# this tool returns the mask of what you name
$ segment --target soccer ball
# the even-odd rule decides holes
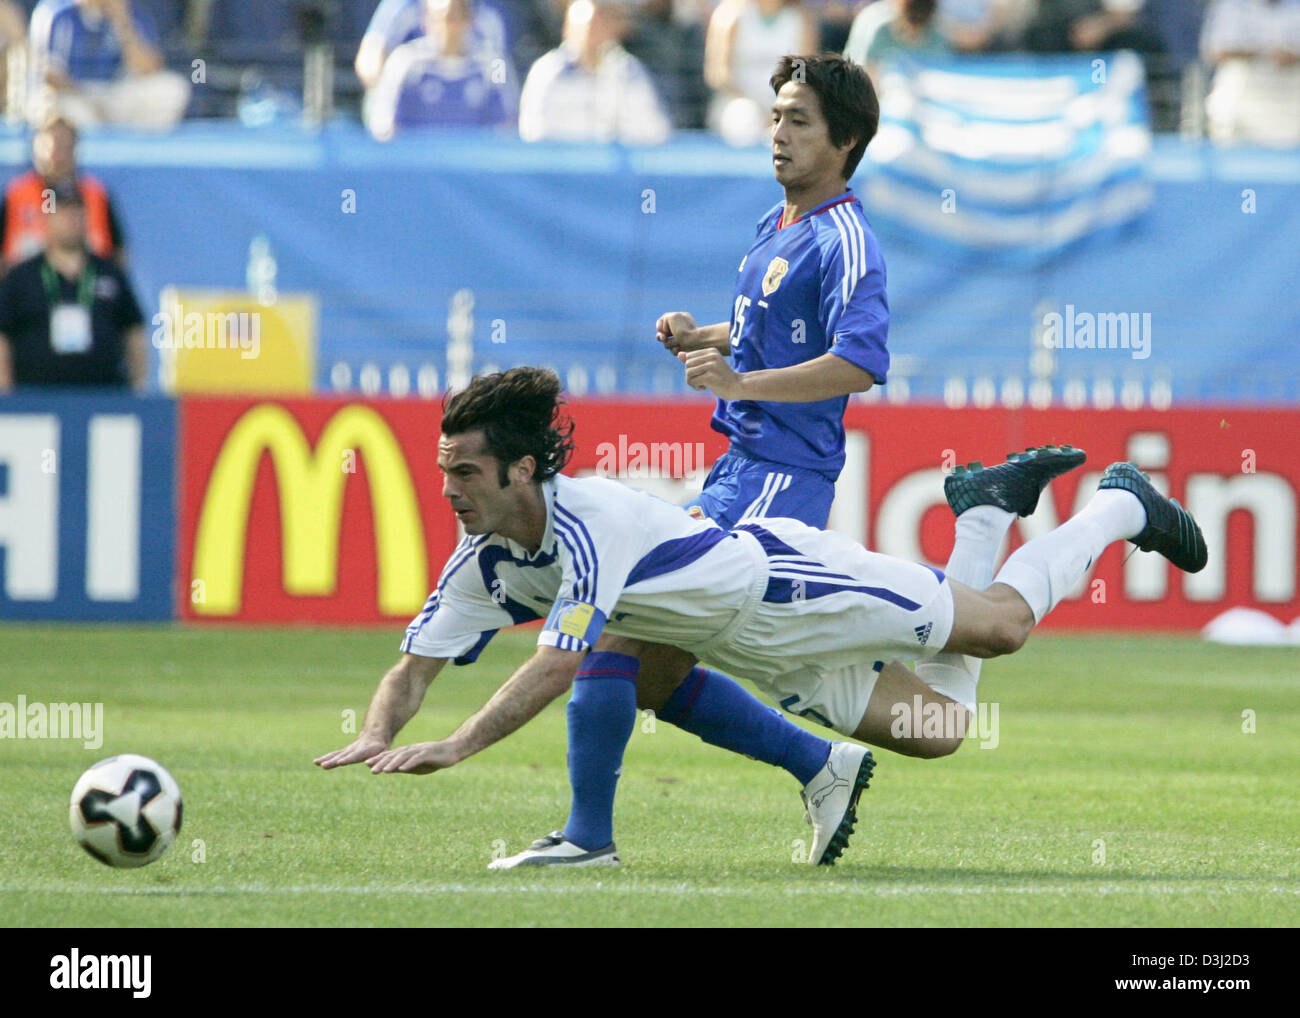
[[[169,773],[155,761],[135,754],[123,754],[100,761],[84,773],[73,788],[70,806],[70,823],[75,838],[90,855],[108,866],[130,868],[143,866],[158,859],[171,844],[181,826],[182,802],[179,786]]]

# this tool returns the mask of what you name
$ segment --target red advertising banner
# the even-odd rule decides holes
[[[456,520],[441,495],[441,476],[436,464],[441,404],[427,400],[267,399],[188,397],[179,400],[180,498],[177,601],[181,618],[191,621],[349,623],[407,622],[420,610],[458,539]],[[675,464],[676,474],[703,477],[709,464],[726,449],[726,442],[708,429],[708,403],[592,402],[573,408],[579,443],[571,471],[597,470],[618,474],[611,458],[622,445],[634,484],[642,474],[637,465],[653,458],[647,478],[659,471],[660,444],[668,443],[691,458]],[[664,470],[675,467],[664,453]]]
[[[1070,443],[1088,451],[1088,464],[1053,483],[1033,516],[1013,526],[1011,546],[1050,529],[1082,507],[1108,462],[1131,459],[1194,512],[1205,531],[1211,558],[1204,572],[1186,577],[1158,558],[1119,544],[1107,550],[1075,596],[1066,599],[1045,624],[1058,627],[1196,629],[1232,606],[1254,606],[1288,622],[1300,614],[1297,586],[1297,496],[1300,491],[1300,461],[1290,450],[1300,432],[1300,411],[1215,409],[1152,411],[947,409],[854,403],[847,416],[849,445],[830,525],[880,551],[943,566],[952,545],[952,517],[942,496],[942,477],[954,465],[978,459],[991,464],[1028,445]],[[204,621],[374,623],[409,619],[418,611],[456,540],[456,522],[444,503],[436,458],[439,405],[421,400],[266,400],[195,398],[180,401],[180,596],[182,618]],[[703,400],[631,401],[575,401],[577,451],[570,472],[602,472],[677,501],[691,496],[726,443],[707,426],[711,404]]]
[[[179,401],[180,523],[178,602],[181,618],[198,621],[317,622],[377,622],[412,616],[420,609],[455,541],[455,519],[440,495],[441,478],[436,464],[440,406],[426,401],[357,402],[338,399],[259,400],[194,397]]]
[[[1081,592],[1062,603],[1044,625],[1067,627],[1154,629],[1199,628],[1232,606],[1255,607],[1288,622],[1300,615],[1300,598],[1297,594],[1297,497],[1300,492],[1300,460],[1292,451],[1300,430],[1300,412],[1289,410],[1202,409],[1192,410],[987,410],[854,405],[846,416],[855,454],[843,473],[836,503],[848,497],[867,507],[866,518],[854,516],[836,529],[864,528],[854,534],[877,550],[942,566],[952,548],[952,518],[940,490],[944,470],[971,460],[999,463],[1008,452],[1051,442],[1072,444],[1087,451],[1087,464],[1053,483],[1034,515],[1012,527],[1011,547],[1048,530],[1083,506],[1109,462],[1134,461],[1161,488],[1188,507],[1201,524],[1209,549],[1208,567],[1196,575],[1181,574],[1156,554],[1139,553],[1128,543],[1112,545],[1096,563]]]

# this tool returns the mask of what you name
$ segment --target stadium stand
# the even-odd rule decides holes
[[[319,297],[317,389],[389,392],[394,371],[430,393],[446,380],[449,343],[470,343],[475,367],[542,361],[559,367],[578,391],[683,392],[681,372],[646,339],[645,325],[666,307],[693,307],[704,317],[725,318],[735,254],[777,195],[763,147],[730,149],[699,127],[705,118],[703,35],[711,5],[657,0],[639,5],[627,47],[642,57],[679,130],[667,144],[636,151],[602,145],[528,144],[468,129],[416,131],[384,145],[366,136],[358,121],[362,89],[351,64],[377,3],[136,0],[156,22],[170,68],[184,72],[201,59],[207,80],[195,86],[189,120],[168,138],[97,129],[83,139],[83,162],[110,187],[133,228],[132,273],[149,314],[167,286],[243,288],[252,244],[278,269],[281,290]],[[912,113],[890,112],[855,181],[886,251],[897,358],[891,382],[871,399],[1032,401],[1291,400],[1300,389],[1300,372],[1287,350],[1300,325],[1288,311],[1285,260],[1248,255],[1224,261],[1216,251],[1260,251],[1293,235],[1297,152],[1218,148],[1204,141],[1206,70],[1197,53],[1205,4],[1149,0],[1133,16],[1162,41],[1163,56],[1102,55],[1107,74],[1099,83],[1093,54],[1038,58],[1004,52],[896,72]],[[1159,357],[1072,358],[1035,347],[1044,314],[1075,311],[1152,311]],[[534,0],[504,7],[516,62],[555,44],[560,5]],[[333,69],[333,119],[319,132],[301,126],[306,56],[324,46]],[[0,155],[13,177],[24,170],[30,143],[24,126],[12,123],[0,137]],[[1037,110],[1038,127],[990,130],[1036,93],[1061,102]],[[1017,162],[1013,148],[1036,131],[1055,145]],[[952,210],[914,200],[947,187],[956,195]],[[1247,362],[1229,361],[1222,337],[1229,333]],[[950,14],[977,18],[979,5],[953,5]],[[1256,200],[1269,202],[1269,216],[1252,215]],[[963,125],[943,139],[933,124]],[[1227,306],[1212,293],[1246,295]]]

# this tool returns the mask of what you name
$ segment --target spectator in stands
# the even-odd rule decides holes
[[[84,210],[87,243],[91,251],[102,258],[113,258],[121,267],[125,262],[124,242],[121,226],[104,185],[94,177],[79,172],[76,163],[76,128],[66,119],[55,117],[48,121],[32,138],[33,168],[7,183],[0,205],[0,245],[5,266],[11,266],[43,250],[48,241],[49,209],[52,196],[59,188],[70,187],[80,191]]]
[[[1223,143],[1250,142],[1282,147],[1300,147],[1300,0],[1216,0],[1208,10],[1201,43],[1203,59],[1214,68],[1211,90],[1205,104],[1210,136]]]
[[[1034,0],[939,0],[937,22],[939,30],[955,51],[966,53],[1017,50],[1026,26],[1036,9]]]
[[[397,131],[413,127],[448,125],[492,126],[513,120],[515,97],[507,63],[503,57],[488,57],[471,49],[471,28],[475,9],[473,0],[424,0],[426,35],[398,46],[390,55],[368,105],[367,122],[372,134],[381,141],[390,138]]]
[[[521,79],[540,56],[556,47],[561,42],[568,0],[500,0],[506,21],[509,50],[516,71]]]
[[[658,93],[664,100],[676,128],[697,129],[705,126],[705,109],[710,98],[703,77],[705,43],[704,21],[698,20],[689,0],[639,0],[631,32],[623,41],[625,48],[643,64],[652,76]]]
[[[20,5],[9,0],[0,0],[0,106],[8,111],[9,87],[9,62],[11,52],[20,52],[25,48],[27,35],[27,20],[26,13]]]
[[[29,36],[34,72],[33,118],[40,123],[54,106],[80,126],[108,123],[155,129],[170,129],[181,119],[189,99],[190,85],[188,78],[164,69],[152,21],[131,9],[130,0],[41,0],[32,13]]]
[[[868,0],[805,0],[805,4],[817,23],[819,39],[817,48],[819,52],[840,52],[844,49],[854,17],[867,5]]]
[[[1165,56],[1164,65],[1180,73],[1183,68],[1199,59],[1200,51],[1200,40],[1204,25],[1207,0],[1146,0],[1141,13],[1143,24],[1159,41]]]
[[[622,47],[621,40],[628,26],[628,6],[620,0],[573,0],[566,13],[562,45],[540,57],[529,70],[520,99],[519,130],[523,140],[616,141],[633,144],[653,144],[666,140],[672,128],[646,69]]]
[[[815,20],[798,0],[722,0],[709,22],[705,54],[704,77],[714,94],[709,114],[709,126],[730,143],[740,145],[758,144],[765,137],[772,114],[773,95],[769,80],[781,56],[792,54],[814,54],[818,52],[818,29]]]
[[[880,0],[866,8],[855,18],[844,53],[845,57],[866,67],[874,80],[877,76],[882,62],[898,55],[941,56],[950,52],[949,45],[935,25],[936,0]]]
[[[85,219],[80,191],[66,186],[55,192],[49,213],[49,244],[46,251],[16,265],[0,283],[0,391],[24,385],[143,387],[146,370],[146,356],[142,314],[125,274],[112,262],[90,252],[85,245]]]
[[[1024,43],[1028,50],[1044,53],[1081,52],[1127,49],[1145,53],[1160,51],[1159,39],[1148,31],[1140,18],[1144,0],[1039,0],[1037,12],[1026,27]]]
[[[359,45],[354,69],[367,91],[378,85],[386,61],[399,46],[423,37],[427,30],[428,16],[422,0],[381,0]],[[479,0],[474,5],[470,49],[479,52],[485,51],[488,57],[505,57],[508,53],[507,32],[501,13],[490,3]]]

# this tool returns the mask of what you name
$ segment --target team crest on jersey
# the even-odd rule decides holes
[[[770,296],[779,286],[789,267],[788,263],[784,258],[774,257],[769,265],[762,282],[762,289],[764,297]]]

